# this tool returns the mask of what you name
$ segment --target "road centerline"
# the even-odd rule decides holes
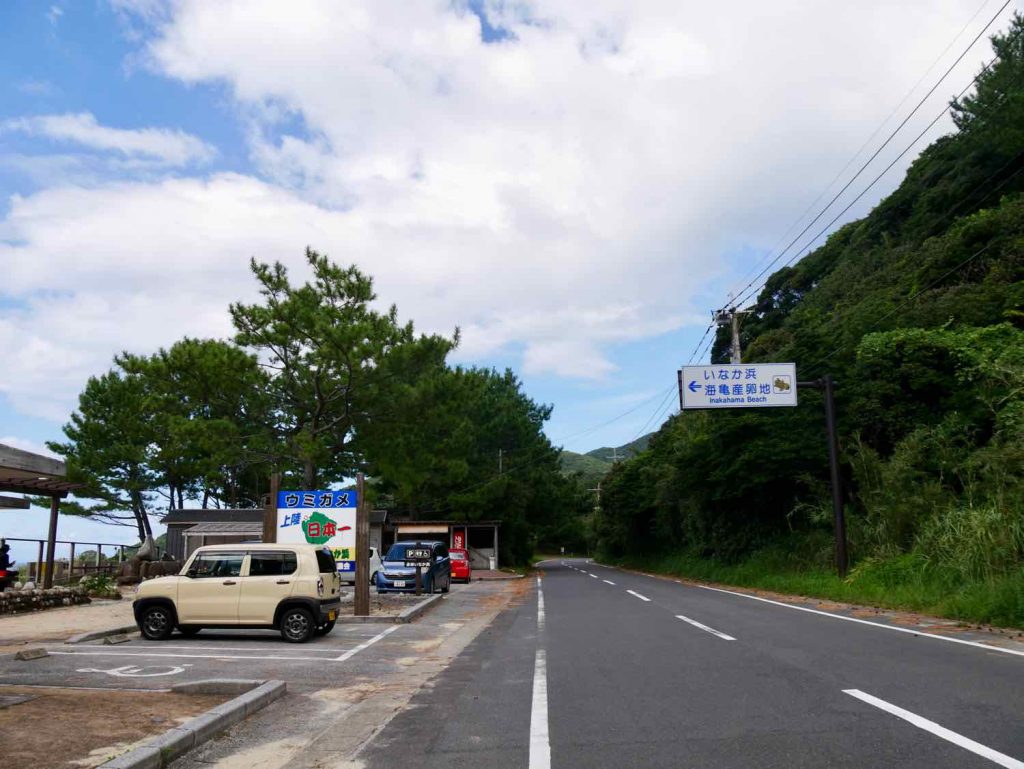
[[[530,720],[529,769],[551,769],[548,707],[546,654],[543,644],[542,632],[545,626],[544,600],[541,577],[537,576],[537,646],[535,658]]]
[[[677,619],[679,619],[691,625],[711,634],[728,641],[733,641],[737,639],[720,631],[714,629],[697,621],[683,615],[675,615]]]
[[[630,589],[627,589],[626,592],[641,600],[650,603],[651,599],[634,591]]]
[[[609,585],[615,586],[617,584],[616,583],[606,579],[603,579],[602,581]]]
[[[909,711],[887,702],[857,689],[846,689],[844,693],[891,714],[962,748],[987,759],[1007,769],[1024,769],[1024,762],[1020,761],[990,748]]]

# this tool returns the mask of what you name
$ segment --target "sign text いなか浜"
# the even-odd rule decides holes
[[[329,491],[280,491],[278,495],[277,526],[277,541],[284,543],[304,543],[325,546],[332,551],[340,573],[355,573],[356,547],[355,536],[357,495],[355,491]]]
[[[795,363],[762,363],[758,364],[728,364],[684,367],[680,372],[680,404],[682,409],[749,408],[766,407],[792,407],[797,405],[797,387]]]

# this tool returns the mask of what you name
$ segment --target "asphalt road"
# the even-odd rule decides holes
[[[399,755],[405,765],[429,767],[615,768],[886,767],[1024,767],[1024,645],[998,650],[948,632],[940,638],[807,611],[741,596],[569,560],[544,563],[536,591],[519,606],[508,609],[365,748],[359,758],[371,769],[393,767]]]

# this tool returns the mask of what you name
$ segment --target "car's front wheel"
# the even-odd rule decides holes
[[[334,628],[336,623],[336,619],[334,620],[329,620],[315,627],[315,634],[318,636],[323,636],[329,634]]]
[[[315,629],[313,617],[309,610],[301,607],[293,607],[285,610],[280,619],[280,632],[286,641],[294,643],[302,643],[308,641],[313,634]]]
[[[444,593],[448,593],[450,589],[451,585],[451,577],[449,576],[445,581],[440,592]]]
[[[171,609],[163,605],[156,605],[145,609],[140,618],[140,630],[146,639],[155,641],[166,640],[174,630],[174,619]]]

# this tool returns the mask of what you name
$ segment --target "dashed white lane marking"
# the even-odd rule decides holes
[[[1024,769],[1024,763],[963,736],[938,724],[892,704],[856,689],[842,690],[847,694],[889,713],[977,755],[981,756],[1007,769]]]
[[[598,575],[591,573],[588,572],[589,576],[596,579],[598,578]]]
[[[537,582],[538,599],[537,622],[538,632],[533,684],[530,726],[529,769],[550,769],[551,764],[548,713],[546,667],[546,655],[541,632],[545,628],[544,605],[541,579],[538,575]]]
[[[646,602],[650,602],[652,600],[632,590],[627,590],[626,592]]]
[[[1014,650],[983,643],[934,634],[902,627],[898,627],[847,616],[835,614],[806,607],[794,605],[730,590],[702,585],[697,586],[703,589],[738,596],[791,609],[810,613],[839,620],[862,624],[897,632],[908,633],[917,637],[943,641],[979,648],[993,652],[997,652],[1024,657],[1024,651]]]
[[[614,586],[616,583],[606,579],[601,580],[607,584]]]
[[[348,660],[356,654],[374,644],[393,632],[399,629],[399,626],[394,626],[384,630],[380,633],[361,644],[346,652],[337,658],[336,661],[343,662]]]
[[[704,631],[719,637],[725,640],[730,641],[736,640],[735,638],[696,621],[683,615],[674,615],[679,619],[687,623]]]

